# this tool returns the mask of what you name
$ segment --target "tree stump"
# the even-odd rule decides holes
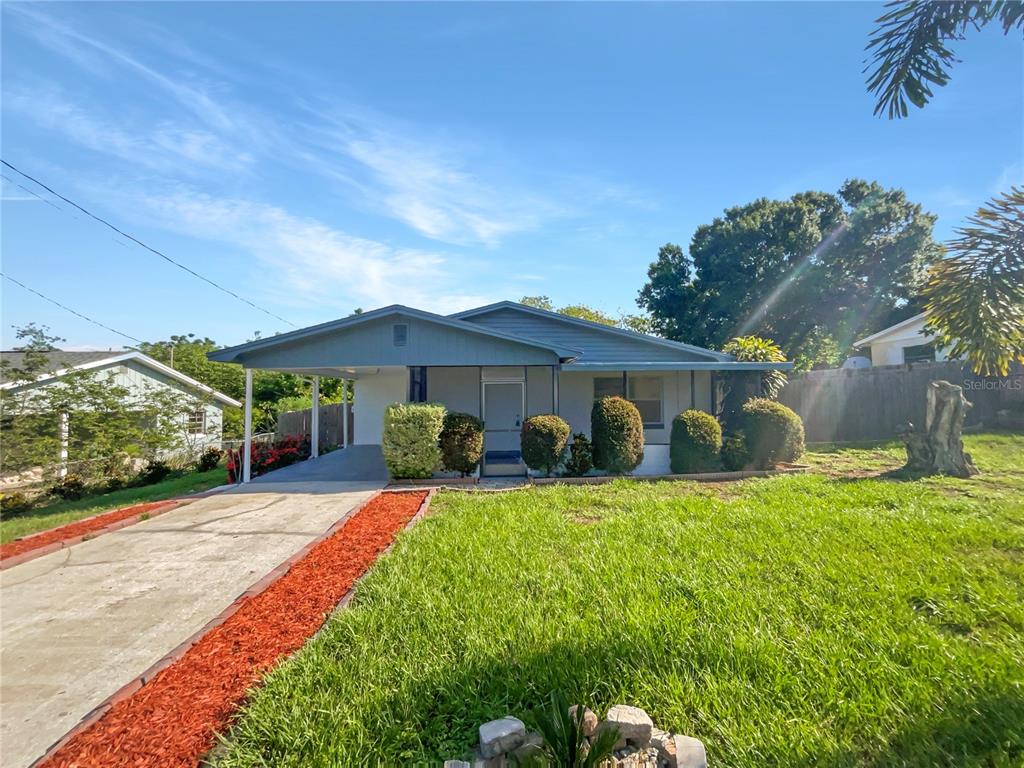
[[[916,431],[913,425],[909,422],[899,428],[898,435],[905,442],[908,456],[904,471],[916,474],[941,474],[964,478],[977,474],[979,470],[973,465],[970,455],[963,450],[962,429],[966,411],[972,406],[964,396],[961,387],[945,381],[930,382],[927,391],[926,420],[924,432]]]

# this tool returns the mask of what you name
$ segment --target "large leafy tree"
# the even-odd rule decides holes
[[[925,291],[929,329],[937,333],[941,343],[951,345],[954,356],[967,356],[976,372],[986,374],[1007,373],[1010,361],[1024,361],[1024,297],[1022,293],[1022,230],[1024,219],[1024,191],[1014,188],[980,208],[949,245],[951,257],[933,266]],[[922,108],[933,95],[931,88],[947,85],[956,58],[947,44],[996,20],[1006,34],[1024,28],[1024,3],[995,0],[980,2],[930,2],[926,0],[897,0],[889,4],[867,46],[873,54],[867,88],[877,96],[875,114],[886,113],[890,119],[907,117],[908,102]]]
[[[640,292],[637,303],[649,311],[656,330],[669,338],[717,348],[734,336],[754,334],[774,339],[790,358],[804,354],[808,367],[815,362],[807,350],[844,350],[856,335],[917,311],[912,302],[918,292],[927,266],[942,253],[930,235],[935,218],[907,199],[903,191],[860,180],[848,180],[836,194],[809,191],[785,200],[762,199],[726,210],[723,216],[695,230],[688,253],[675,244],[663,246],[648,271],[648,281]]]

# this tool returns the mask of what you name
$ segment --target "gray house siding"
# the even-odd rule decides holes
[[[372,366],[407,366],[438,365],[447,366],[529,364],[553,364],[558,362],[557,355],[552,351],[492,336],[488,336],[415,318],[393,315],[263,349],[256,349],[242,354],[242,361],[245,367],[283,369]],[[407,325],[405,345],[395,345],[395,325]]]
[[[484,314],[467,316],[464,321],[479,324],[494,330],[540,341],[583,350],[582,362],[649,362],[706,361],[710,358],[682,349],[676,349],[637,337],[610,333],[598,328],[590,328],[507,308],[502,308]]]

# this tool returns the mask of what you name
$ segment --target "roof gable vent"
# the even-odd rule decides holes
[[[393,337],[393,344],[397,347],[402,347],[407,345],[408,335],[408,324],[402,323],[392,325]]]

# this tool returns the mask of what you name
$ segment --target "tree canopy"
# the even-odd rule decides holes
[[[668,338],[719,349],[731,337],[754,334],[775,340],[790,358],[802,355],[807,367],[816,362],[838,363],[838,359],[816,360],[816,355],[840,355],[858,334],[885,326],[919,311],[916,301],[927,267],[941,256],[941,247],[931,239],[935,218],[910,201],[901,189],[886,189],[875,182],[848,180],[836,194],[811,190],[784,200],[761,199],[726,210],[723,216],[695,230],[687,253],[677,244],[665,244],[648,270],[648,280],[638,296],[638,304],[650,313],[655,330]]]

